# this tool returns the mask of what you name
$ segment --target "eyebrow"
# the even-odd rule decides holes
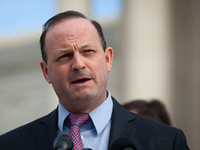
[[[92,47],[88,44],[86,44],[82,46],[79,48],[81,49],[89,47]]]
[[[92,45],[89,43],[87,44],[83,45],[79,48],[81,49],[88,48],[96,49],[96,46]]]
[[[63,48],[57,50],[60,50],[56,53],[64,53],[72,51],[72,48],[68,47],[69,48]],[[79,49],[82,49],[90,47],[94,48],[95,47],[89,44],[85,44],[81,46],[80,45]]]
[[[72,51],[73,50],[66,48],[62,48],[64,49],[57,49],[60,50],[56,52],[57,54],[64,53]]]

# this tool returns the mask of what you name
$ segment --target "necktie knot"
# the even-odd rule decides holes
[[[89,115],[84,113],[71,113],[69,116],[69,120],[70,120],[72,127],[74,125],[79,126],[79,127],[89,119]]]

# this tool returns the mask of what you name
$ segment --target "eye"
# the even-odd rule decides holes
[[[96,51],[92,50],[88,49],[90,50],[84,50],[84,53],[94,53]]]
[[[73,57],[73,53],[67,53],[63,55],[58,58],[57,60],[68,58],[69,58]]]

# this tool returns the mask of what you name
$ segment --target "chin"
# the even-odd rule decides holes
[[[83,102],[88,101],[95,98],[95,95],[90,93],[91,94],[85,94],[87,93],[81,94],[79,93],[78,95],[74,96],[73,100],[74,98],[74,101],[79,102]]]

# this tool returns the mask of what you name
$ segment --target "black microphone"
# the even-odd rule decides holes
[[[59,135],[54,141],[53,144],[53,149],[56,150],[60,150],[58,149],[63,150],[72,150],[73,148],[73,142],[72,138],[68,135],[64,134]]]
[[[111,149],[112,150],[137,150],[135,146],[132,141],[127,138],[123,137],[118,139],[112,144]]]
[[[93,149],[87,148],[82,149],[85,150],[91,150]]]

